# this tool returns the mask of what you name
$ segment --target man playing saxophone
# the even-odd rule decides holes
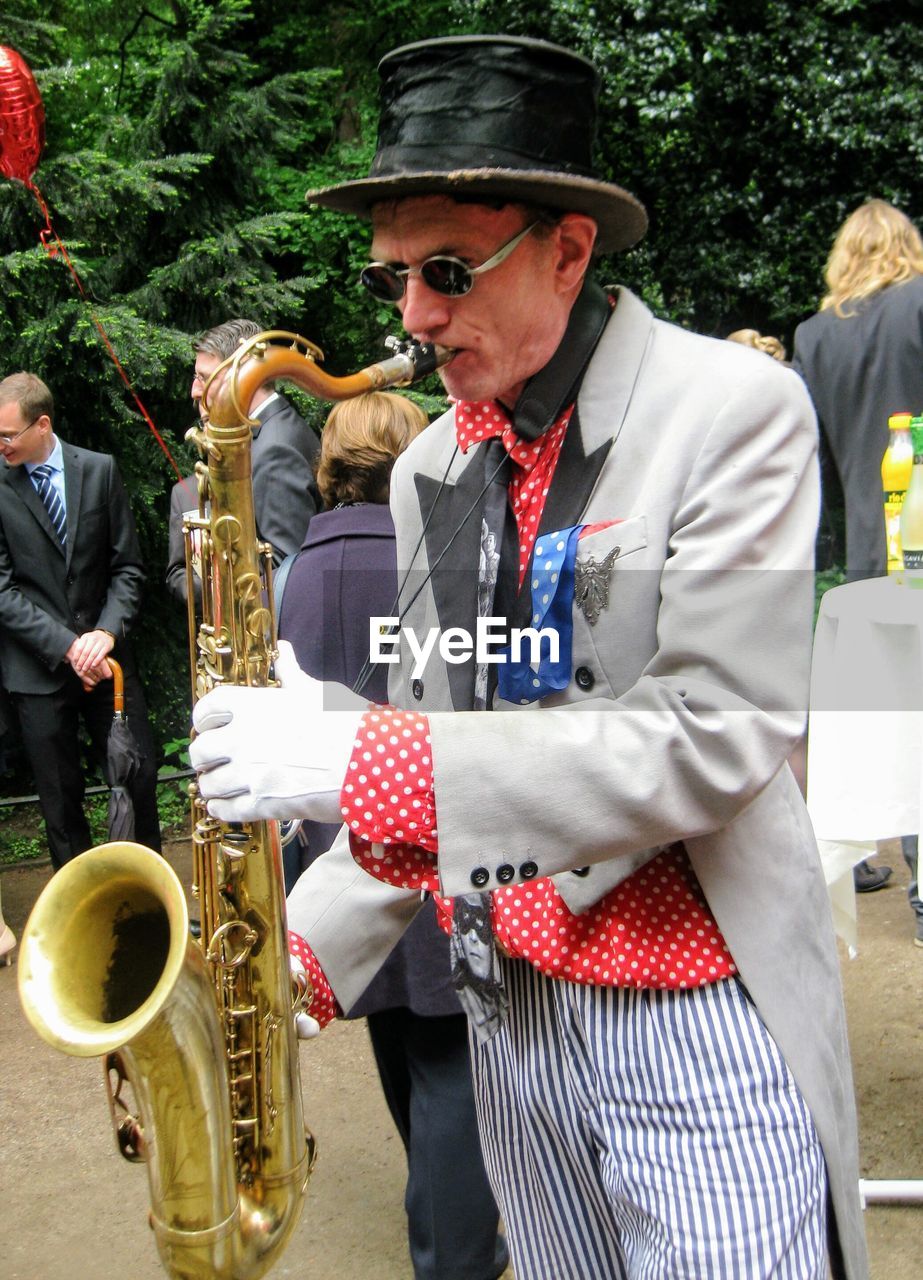
[[[472,35],[405,46],[383,58],[379,149],[369,177],[312,194],[314,201],[372,219],[372,255],[361,281],[376,299],[393,302],[412,336],[456,351],[440,374],[454,406],[405,452],[394,469],[391,499],[403,572],[389,707],[346,710],[283,651],[276,668],[282,689],[218,688],[197,703],[192,757],[209,810],[224,821],[296,816],[345,821],[338,843],[302,877],[288,901],[293,944],[315,983],[311,1013],[322,1024],[353,1002],[429,893],[452,940],[453,966],[466,1010],[484,1158],[508,1231],[517,1280],[714,1276],[861,1280],[868,1275],[858,1195],[855,1111],[833,930],[813,833],[786,759],[801,732],[807,696],[817,484],[815,419],[800,380],[771,360],[664,324],[625,288],[602,290],[590,277],[593,255],[629,248],[646,230],[642,206],[591,168],[597,74],[582,57],[538,41]],[[511,637],[531,627],[557,642],[517,656]],[[497,582],[478,581],[482,549],[496,541]],[[507,647],[477,646],[499,618],[506,624]]]

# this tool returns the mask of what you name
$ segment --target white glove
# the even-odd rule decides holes
[[[294,1020],[297,1038],[301,1040],[306,1040],[314,1038],[319,1035],[320,1031],[319,1023],[307,1013],[301,1012],[296,1014]]]
[[[295,1012],[294,1023],[298,1039],[311,1039],[320,1034],[320,1024],[305,1011]],[[297,956],[290,954],[290,965],[293,979],[304,993],[308,985],[307,973],[302,963]]]
[[[275,671],[282,687],[256,689],[240,686],[220,686],[204,696],[194,707],[193,723],[198,736],[190,744],[190,761],[199,774],[198,787],[211,815],[226,823],[301,817],[328,823],[341,821],[339,797],[362,715],[369,704],[342,685],[317,681],[300,670],[290,644],[281,641]]]

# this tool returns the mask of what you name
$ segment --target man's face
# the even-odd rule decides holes
[[[485,980],[491,976],[492,964],[492,953],[489,943],[483,939],[478,931],[473,927],[464,932],[463,952],[472,974],[477,978]]]
[[[406,277],[406,292],[396,306],[411,337],[455,349],[458,354],[439,372],[449,395],[459,400],[499,399],[512,408],[526,380],[546,364],[560,341],[574,297],[560,287],[558,227],[546,234],[530,233],[502,263],[476,278],[468,295],[448,298],[431,289],[417,273]],[[373,212],[372,259],[417,268],[428,257],[439,253],[455,256],[473,267],[482,264],[529,222],[521,208],[509,205],[497,210],[482,205],[460,204],[445,196],[425,196],[379,206]]]
[[[0,454],[9,467],[30,463],[40,463],[47,459],[53,449],[53,436],[51,420],[46,414],[31,421],[25,417],[19,404],[14,401],[0,405]]]
[[[203,420],[207,415],[202,400],[204,387],[209,378],[222,361],[221,357],[215,354],[198,352],[195,359],[194,374],[191,387],[191,396]],[[217,388],[214,384],[211,389],[211,395],[213,396]]]

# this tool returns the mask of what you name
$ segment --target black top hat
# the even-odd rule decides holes
[[[598,224],[597,250],[604,253],[628,248],[643,236],[648,220],[643,206],[627,191],[594,175],[591,159],[599,82],[595,68],[584,58],[559,46],[528,38],[473,35],[420,41],[391,51],[380,62],[381,102],[378,147],[369,177],[307,193],[308,201],[367,217],[375,203],[418,195],[445,194],[463,198],[507,199],[591,215]]]

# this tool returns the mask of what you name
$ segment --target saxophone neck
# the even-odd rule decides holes
[[[267,382],[280,378],[287,379],[319,400],[338,401],[388,387],[409,385],[430,374],[450,361],[455,354],[453,350],[435,344],[388,338],[385,344],[394,354],[345,377],[333,377],[320,367],[324,357],[317,346],[301,336],[284,331],[266,331],[249,340],[215,370],[202,392],[210,427],[218,432],[250,423],[249,407],[256,392]]]

